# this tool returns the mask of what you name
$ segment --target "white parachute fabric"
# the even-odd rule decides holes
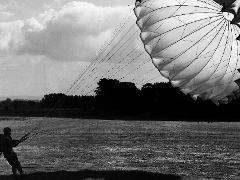
[[[240,1],[234,1],[231,5],[232,8],[226,7],[232,11],[223,11],[223,5],[212,0],[144,0],[142,1],[136,1],[136,6],[134,10],[137,18],[137,24],[141,31],[141,38],[146,51],[150,55],[155,66],[164,77],[168,78],[173,86],[178,88],[186,94],[190,94],[195,99],[198,97],[204,100],[210,99],[217,104],[222,103],[227,103],[239,96],[239,86],[237,82],[240,77],[238,70],[240,65],[239,60],[240,51],[238,38],[240,33],[240,29],[237,23],[233,23],[233,20],[238,19],[236,16],[238,9],[233,5]]]

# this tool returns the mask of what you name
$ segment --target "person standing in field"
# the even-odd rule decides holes
[[[24,140],[20,139],[21,140],[13,140],[11,136],[11,128],[7,127],[5,127],[3,131],[4,132],[5,148],[3,150],[3,154],[6,159],[8,162],[12,167],[12,171],[14,179],[20,179],[17,176],[17,170],[19,171],[21,179],[22,178],[26,177],[25,176],[23,172],[21,164],[18,159],[17,154],[13,151],[13,147],[15,147]]]

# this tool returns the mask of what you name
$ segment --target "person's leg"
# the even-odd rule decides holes
[[[21,177],[25,177],[24,176],[21,164],[20,163],[19,161],[16,165],[16,169],[18,170],[21,176]]]
[[[21,177],[25,177],[24,176],[21,164],[20,163],[18,160],[18,158],[15,152],[14,151],[10,158],[7,159],[9,163],[12,167],[13,176],[16,177],[16,170],[18,170],[21,176]]]
[[[12,166],[12,170],[13,176],[16,180],[17,178],[16,167],[14,166]]]
[[[25,177],[24,176],[21,164],[19,161],[16,153],[15,152],[13,158],[14,156],[14,163],[16,168],[19,172],[21,176],[21,177]]]

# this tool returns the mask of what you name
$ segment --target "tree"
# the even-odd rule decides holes
[[[98,82],[98,86],[96,90],[95,89],[96,97],[97,107],[101,109],[105,108],[109,110],[123,109],[127,109],[131,110],[136,108],[136,106],[138,103],[140,91],[138,88],[136,88],[135,84],[130,82],[121,82],[115,79],[109,79],[103,78]]]
[[[3,105],[6,111],[7,109],[8,111],[9,107],[12,107],[13,103],[11,99],[9,98],[6,99],[6,100],[2,102]]]

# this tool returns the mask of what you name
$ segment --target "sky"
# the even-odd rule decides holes
[[[23,95],[28,96],[41,96],[52,93],[65,93],[79,75],[89,64],[92,59],[96,56],[103,45],[107,41],[127,13],[132,13],[131,20],[127,26],[132,26],[136,20],[133,11],[135,0],[123,0],[119,1],[107,0],[86,0],[82,1],[62,0],[0,0],[0,93],[0,97],[15,96]],[[140,39],[137,39],[128,47],[129,51],[137,46],[142,46]],[[126,67],[126,69],[122,69],[118,75],[123,76],[129,72],[132,68]],[[142,78],[141,71],[135,73],[136,79]],[[103,63],[101,66],[109,67],[109,64]],[[142,59],[147,59],[146,53]],[[138,29],[135,25],[133,29]],[[160,77],[160,81],[165,79]],[[104,77],[104,71],[101,77]]]

